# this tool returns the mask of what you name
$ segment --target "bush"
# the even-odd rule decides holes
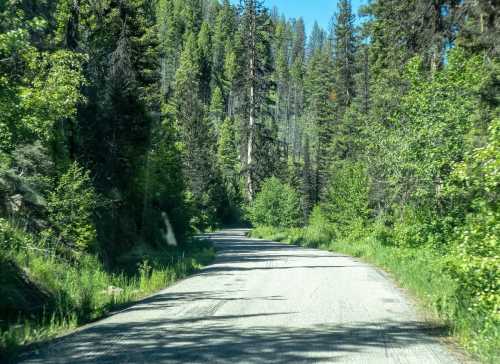
[[[321,208],[319,206],[315,206],[312,211],[310,216],[308,225],[305,229],[304,235],[305,245],[311,247],[317,247],[321,244],[330,241],[334,234],[329,227],[329,222]]]
[[[53,192],[49,194],[48,205],[49,220],[54,231],[49,231],[50,235],[54,234],[56,241],[63,243],[58,248],[64,247],[63,251],[69,249],[72,253],[78,255],[83,252],[91,250],[96,239],[96,231],[93,221],[93,215],[96,204],[97,198],[88,173],[75,162],[60,178],[58,184]]]
[[[416,208],[410,207],[404,207],[401,211],[398,217],[395,219],[393,233],[394,244],[395,244],[401,247],[418,247],[424,245],[428,240],[432,231],[430,224],[425,220],[427,220],[422,212],[426,208],[421,207],[419,212]]]
[[[256,196],[249,209],[249,216],[250,220],[254,225],[259,226],[288,227],[297,227],[300,223],[300,200],[298,194],[293,188],[274,177],[272,177],[264,182],[261,190]]]
[[[325,215],[332,224],[335,225],[335,230],[343,237],[349,235],[351,229],[351,225],[357,225],[357,220],[366,218],[368,214],[368,200],[369,192],[368,188],[369,184],[365,166],[361,163],[345,162],[337,162],[333,166],[330,180],[322,208]]]
[[[388,222],[386,216],[382,214],[376,218],[372,225],[371,225],[369,237],[375,241],[383,245],[393,245],[394,243],[393,231],[388,227]]]
[[[458,215],[455,231],[453,235],[454,241],[448,256],[447,265],[448,271],[458,284],[457,297],[464,309],[478,317],[476,332],[482,334],[490,332],[495,334],[498,341],[498,328],[500,324],[500,270],[500,207],[499,203],[500,165],[500,119],[495,119],[489,129],[489,139],[485,146],[478,148],[467,155],[465,161],[456,165],[452,174],[446,192],[453,201],[465,202],[469,204],[466,214]],[[474,341],[471,346],[477,346]]]

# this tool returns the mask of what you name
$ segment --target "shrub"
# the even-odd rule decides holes
[[[331,223],[335,225],[335,228],[343,238],[350,233],[351,225],[356,225],[356,220],[367,217],[368,211],[368,188],[369,184],[365,167],[362,163],[342,162],[337,162],[333,166],[330,180],[322,206],[323,212]]]
[[[394,245],[394,239],[393,232],[389,226],[388,227],[389,222],[387,221],[387,217],[381,213],[375,220],[371,226],[371,229],[369,237],[383,245]]]
[[[295,227],[299,225],[300,221],[300,200],[298,194],[293,188],[274,177],[263,182],[261,191],[256,196],[249,209],[249,216],[252,223],[257,226],[290,227]]]
[[[49,220],[53,229],[49,233],[54,234],[57,241],[61,242],[65,250],[69,248],[73,255],[78,255],[82,252],[90,250],[95,242],[96,238],[96,231],[93,221],[93,215],[97,199],[88,172],[86,171],[75,162],[69,168],[66,173],[61,176],[55,190],[49,194],[48,205]]]
[[[423,245],[427,242],[428,238],[432,232],[430,225],[422,212],[426,208],[422,207],[419,213],[415,208],[409,207],[404,207],[399,215],[395,220],[393,233],[394,237],[394,243],[401,247],[417,247]]]
[[[329,228],[329,224],[328,220],[325,215],[320,206],[315,206],[313,209],[309,218],[309,223],[305,230],[305,244],[310,247],[318,247],[320,244],[325,243],[330,241],[334,233]]]
[[[500,254],[500,211],[499,207],[500,163],[500,119],[495,119],[492,123],[489,130],[489,140],[486,145],[473,151],[466,156],[465,161],[456,165],[453,172],[446,192],[454,201],[465,202],[469,204],[468,213],[458,217],[459,222],[453,236],[455,240],[448,258],[448,270],[458,284],[457,298],[466,310],[478,316],[479,328],[475,331],[480,333],[489,331],[494,332],[498,335],[498,328],[500,324],[500,282],[499,278]]]

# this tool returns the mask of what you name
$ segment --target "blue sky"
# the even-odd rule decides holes
[[[302,17],[305,23],[307,33],[309,34],[316,19],[320,25],[326,29],[328,28],[332,15],[336,12],[337,4],[337,0],[264,0],[265,5],[270,8],[277,6],[280,14],[284,13],[287,18],[295,18]],[[352,5],[354,13],[357,15],[357,11],[360,6],[368,3],[368,0],[352,0]],[[233,3],[239,3],[239,0],[232,0]]]

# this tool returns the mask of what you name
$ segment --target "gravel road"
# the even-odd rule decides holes
[[[378,270],[351,257],[245,237],[245,230],[234,229],[208,235],[214,242],[218,250],[217,260],[198,274],[184,280],[136,305],[56,341],[36,353],[26,354],[21,359],[23,363],[269,363],[333,362],[340,363],[413,363],[424,364],[461,362],[438,340],[443,330],[421,321],[414,308],[403,292]]]

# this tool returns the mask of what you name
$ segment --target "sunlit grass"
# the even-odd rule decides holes
[[[101,318],[114,309],[136,301],[152,293],[167,287],[182,278],[197,270],[211,261],[216,253],[209,243],[201,242],[197,246],[193,243],[193,247],[181,254],[175,256],[170,252],[158,253],[155,262],[143,261],[135,270],[136,274],[115,273],[107,272],[97,258],[87,255],[76,265],[65,262],[56,257],[24,251],[9,256],[10,260],[15,261],[20,267],[28,272],[30,279],[53,296],[53,301],[44,313],[35,318],[18,318],[0,326],[0,356],[12,357],[22,346],[46,340],[69,331],[82,324]]]

